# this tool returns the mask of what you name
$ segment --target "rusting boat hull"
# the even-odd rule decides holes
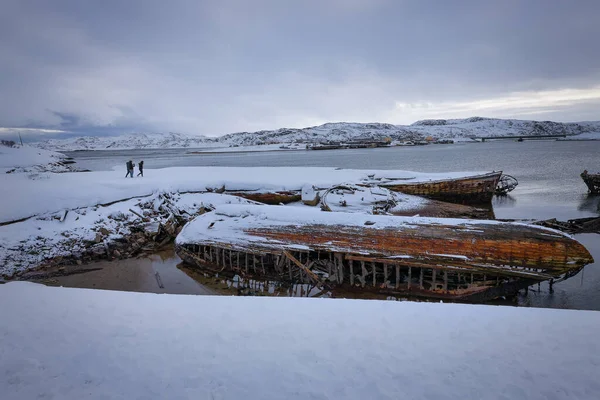
[[[590,174],[586,171],[584,171],[581,175],[582,178],[584,182],[588,188],[588,191],[593,194],[600,194],[600,174]]]
[[[440,201],[391,191],[385,188],[374,186],[367,187],[349,184],[334,185],[324,192],[320,199],[321,210],[336,212],[357,212],[367,214],[407,216],[420,216],[425,217],[446,218],[495,219],[491,205],[481,205],[477,207],[473,206]]]
[[[257,190],[227,190],[224,185],[220,187],[207,187],[208,192],[231,195],[258,202],[263,204],[272,205],[288,204],[292,202],[296,202],[301,200],[301,195],[300,191],[279,191]]]
[[[400,295],[472,301],[484,301],[500,296],[507,296],[535,282],[568,278],[593,260],[586,248],[565,234],[550,229],[529,225],[488,221],[429,219],[351,214],[351,223],[338,213],[299,212],[291,218],[285,207],[227,206],[224,210],[199,217],[186,226],[176,240],[176,252],[188,264],[244,275],[248,274],[293,282],[310,282],[316,285],[333,285]]]
[[[497,185],[502,175],[502,171],[474,176],[444,180],[412,183],[408,182],[390,182],[382,183],[381,186],[393,191],[409,194],[421,196],[428,198],[451,202],[462,204],[489,204],[496,190]]]
[[[296,202],[301,200],[301,195],[299,191],[288,191],[266,192],[240,191],[225,191],[225,193],[231,195],[241,197],[250,200],[269,205],[290,204],[288,203]]]

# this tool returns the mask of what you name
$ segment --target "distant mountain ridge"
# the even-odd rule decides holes
[[[466,119],[432,119],[418,121],[410,125],[396,125],[385,123],[350,123],[346,122],[328,123],[318,126],[298,129],[294,128],[232,133],[217,138],[176,133],[133,133],[119,136],[103,137],[92,136],[64,139],[53,139],[34,143],[30,145],[49,150],[60,151],[87,150],[140,149],[173,148],[191,148],[245,146],[253,146],[265,144],[309,143],[332,141],[339,142],[364,139],[381,140],[387,138],[394,140],[422,140],[428,137],[440,139],[467,139],[472,137],[503,136],[577,135],[588,134],[600,134],[600,121],[591,122],[563,123],[558,122],[471,117]]]

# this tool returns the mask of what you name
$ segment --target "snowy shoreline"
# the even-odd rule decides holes
[[[56,396],[67,399],[135,398],[294,399],[318,398],[323,399],[501,399],[596,399],[600,394],[600,386],[597,380],[600,352],[597,342],[600,320],[599,312],[451,304],[353,300],[172,295],[47,287],[25,282],[12,282],[0,286],[0,303],[19,306],[0,308],[0,351],[5,372],[0,378],[0,388],[6,400]]]

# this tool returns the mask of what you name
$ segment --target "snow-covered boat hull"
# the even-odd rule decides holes
[[[591,255],[580,243],[558,231],[531,225],[493,221],[420,218],[321,212],[314,209],[297,209],[290,213],[290,208],[230,205],[199,217],[186,225],[176,240],[176,252],[186,263],[222,272],[226,270],[238,274],[254,274],[267,278],[284,279],[296,282],[311,282],[317,285],[334,285],[363,290],[373,290],[401,295],[481,301],[512,294],[521,288],[540,281],[565,278],[579,271],[583,265],[593,262]]]
[[[471,205],[466,205],[440,201],[391,191],[380,186],[363,186],[348,184],[342,184],[331,187],[320,196],[320,206],[322,210],[336,212],[355,212],[369,214],[405,216],[416,216],[440,218],[494,219],[494,213],[491,206],[476,207]]]
[[[226,191],[223,193],[243,198],[250,200],[269,205],[287,204],[301,200],[301,195],[299,191],[230,191]]]
[[[480,175],[450,179],[420,182],[404,182],[402,181],[381,183],[381,186],[393,191],[409,194],[421,196],[428,198],[458,203],[465,204],[485,204],[490,203],[495,192],[502,173],[503,172],[499,171]]]

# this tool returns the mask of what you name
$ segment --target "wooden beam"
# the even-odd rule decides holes
[[[309,269],[294,257],[291,253],[284,249],[283,254],[291,261],[303,271],[305,272],[307,276],[315,282],[315,284],[319,287],[322,283],[319,277],[314,272]]]

